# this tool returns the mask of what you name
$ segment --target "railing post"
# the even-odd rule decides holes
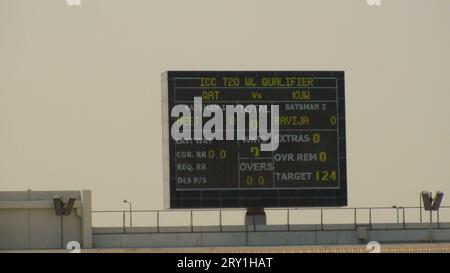
[[[403,229],[406,229],[406,225],[405,214],[405,209],[403,206],[403,217],[402,215],[403,221]]]
[[[246,237],[245,235],[246,241],[246,246],[250,245],[249,244],[248,231],[249,227],[248,229],[249,226],[246,222],[245,225],[245,233]]]
[[[123,213],[123,233],[126,233],[126,215],[124,210]]]
[[[289,232],[290,230],[290,211],[288,208],[287,213],[287,228]]]
[[[429,218],[430,216],[429,221],[429,237],[430,235],[429,242],[432,243],[433,241],[433,227],[432,212],[433,212],[430,208],[429,212],[430,212]],[[431,196],[431,193],[430,194]]]
[[[354,208],[354,225],[356,231],[357,228],[357,208]]]
[[[157,224],[156,222],[157,226],[157,231],[159,234],[160,230],[160,218],[159,220],[160,216],[159,218],[160,211],[158,209],[157,214]]]
[[[222,210],[219,210],[219,227],[221,233],[222,231]]]
[[[191,210],[190,213],[190,218],[191,232],[195,231],[193,229],[193,210]]]
[[[369,226],[371,230],[372,228],[372,208],[369,208]]]
[[[320,224],[322,232],[324,230],[323,219],[323,209],[320,210],[321,214],[321,220]]]

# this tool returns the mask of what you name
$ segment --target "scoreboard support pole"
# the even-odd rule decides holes
[[[267,219],[266,214],[264,208],[257,208],[253,207],[255,208],[247,208],[246,214],[245,217],[245,225],[249,225],[253,226],[260,225],[266,225],[267,223]]]

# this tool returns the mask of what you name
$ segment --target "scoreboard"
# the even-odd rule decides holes
[[[224,208],[239,207],[244,208],[261,207],[302,207],[347,206],[347,200],[345,109],[344,71],[169,71],[162,74],[163,161],[164,199],[166,208]],[[203,115],[207,105],[223,113],[230,106],[266,106],[270,126],[268,131],[278,128],[278,136],[277,145],[271,150],[261,149],[261,144],[267,143],[267,139],[251,139],[247,136],[252,126],[251,119],[245,126],[245,139],[239,139],[233,131],[234,139],[208,139],[204,137],[201,125],[207,123],[212,116],[193,117],[190,112],[200,111]],[[177,125],[184,126],[182,132],[193,137],[175,138],[172,132]],[[218,118],[223,119],[224,126],[237,123],[234,115],[231,119],[225,113]],[[182,114],[174,115],[174,107],[181,105],[185,110]],[[278,107],[278,115],[274,117],[270,115],[274,106]],[[228,128],[209,128],[217,132],[229,131]],[[202,108],[197,110],[196,100],[201,100]],[[258,127],[261,123],[254,123],[253,126]]]

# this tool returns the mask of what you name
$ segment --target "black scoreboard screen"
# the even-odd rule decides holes
[[[207,208],[326,207],[347,205],[345,108],[344,71],[169,71],[162,74],[162,87],[164,191],[165,208]]]

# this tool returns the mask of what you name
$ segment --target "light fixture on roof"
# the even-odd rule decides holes
[[[424,209],[427,211],[435,211],[439,210],[443,197],[444,193],[440,191],[437,191],[434,198],[432,197],[432,193],[427,191],[422,191],[421,193]]]
[[[56,215],[61,217],[60,225],[61,243],[61,248],[65,249],[64,244],[64,230],[63,217],[65,216],[69,216],[71,213],[75,203],[76,199],[75,197],[69,197],[67,202],[63,201],[62,197],[58,196],[54,196],[52,200],[53,200],[53,204],[55,213]]]
[[[440,191],[437,191],[434,198],[433,197],[431,192],[426,191],[422,191],[421,194],[422,199],[423,203],[423,206],[425,210],[430,212],[429,231],[429,240],[431,244],[433,241],[433,224],[432,213],[433,211],[437,211],[437,215],[439,216],[439,210],[443,197],[444,193]]]

